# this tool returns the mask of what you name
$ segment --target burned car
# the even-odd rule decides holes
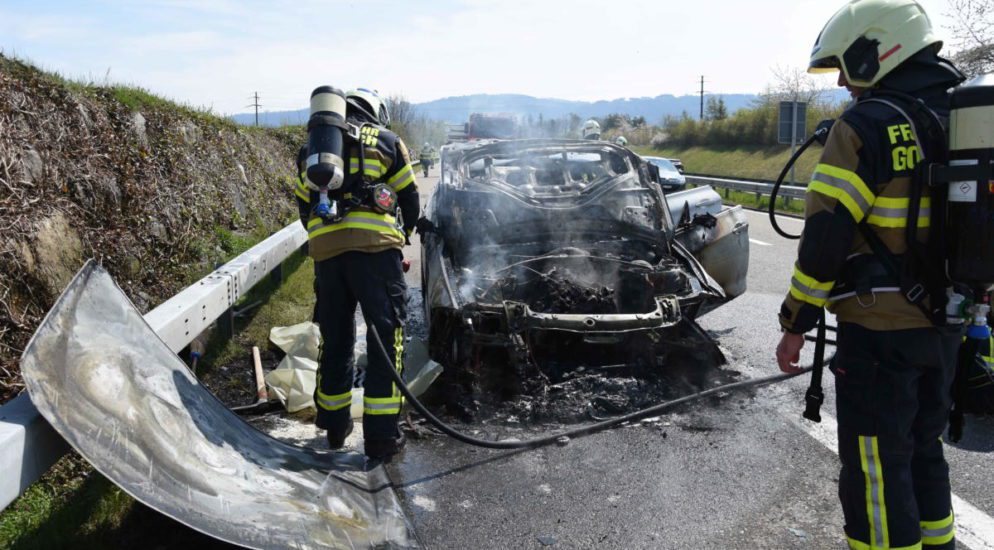
[[[461,143],[442,148],[441,177],[419,223],[422,242],[422,289],[432,358],[445,366],[449,377],[481,370],[488,363],[500,379],[533,375],[549,378],[572,368],[609,366],[658,367],[675,349],[720,352],[693,319],[743,293],[748,262],[748,227],[742,207],[723,207],[717,193],[706,186],[664,196],[656,168],[625,148],[605,142],[542,139]]]

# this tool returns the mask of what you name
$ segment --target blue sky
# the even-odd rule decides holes
[[[258,90],[265,111],[304,108],[311,89],[323,83],[345,88],[364,86],[417,101],[474,93],[511,93],[584,100],[694,93],[701,73],[707,78],[706,89],[714,93],[759,92],[771,79],[772,66],[804,66],[817,33],[842,2],[834,0],[689,0],[673,1],[593,0],[450,0],[428,2],[371,0],[349,2],[306,0],[150,0],[142,1],[0,0],[0,49],[75,78],[136,84],[171,98],[224,113],[246,112],[250,94]],[[920,0],[940,29],[947,21],[945,0]]]

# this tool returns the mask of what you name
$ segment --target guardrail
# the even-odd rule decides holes
[[[725,196],[728,196],[727,191],[732,190],[755,193],[758,200],[762,196],[770,196],[774,183],[747,181],[705,176],[687,175],[686,177],[687,182],[698,185],[709,185],[716,188],[721,188],[726,190]],[[806,192],[807,188],[802,186],[798,186],[782,185],[778,192],[778,197],[789,199],[803,199]]]
[[[178,353],[214,322],[230,318],[235,304],[241,296],[268,275],[282,279],[282,262],[307,241],[307,235],[300,221],[295,221],[155,308],[144,316],[151,327],[174,352]],[[42,417],[25,392],[0,407],[0,484],[0,510],[5,509],[68,451],[68,445]]]

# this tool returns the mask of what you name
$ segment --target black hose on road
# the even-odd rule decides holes
[[[595,433],[616,427],[622,424],[650,417],[677,406],[716,395],[720,393],[772,384],[790,379],[810,371],[812,367],[805,367],[796,374],[780,374],[723,385],[669,401],[627,414],[585,426],[527,440],[509,440],[493,441],[476,438],[462,433],[450,426],[430,412],[408,389],[401,376],[396,370],[386,367],[401,393],[422,416],[443,433],[465,444],[492,449],[530,449],[561,442],[566,438],[574,438]],[[387,360],[385,364],[389,364],[390,358],[375,327],[371,323],[367,328],[373,336],[380,354]]]

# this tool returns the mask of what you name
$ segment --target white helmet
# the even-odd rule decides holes
[[[358,108],[363,111],[384,127],[389,127],[390,123],[390,118],[389,111],[386,104],[375,90],[363,88],[359,88],[348,91],[346,95],[346,100],[350,105]]]
[[[598,140],[600,139],[601,132],[601,128],[598,122],[594,119],[590,119],[584,123],[582,130],[582,135],[583,139]]]
[[[628,140],[623,136],[620,135],[615,138],[615,144],[623,147],[628,145]]]
[[[849,84],[859,87],[871,87],[905,61],[926,47],[934,46],[937,53],[943,42],[934,34],[930,20],[921,6],[913,0],[852,0],[832,17],[819,35],[811,53],[808,72],[815,73],[842,70]]]

